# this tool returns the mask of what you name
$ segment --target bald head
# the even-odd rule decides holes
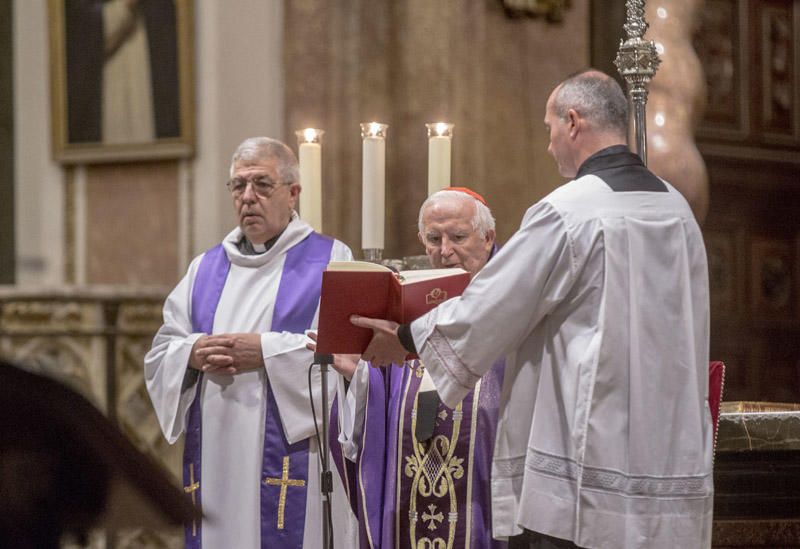
[[[582,163],[592,154],[610,146],[627,143],[627,125],[628,111],[626,98],[616,81],[607,75],[597,70],[588,70],[567,79],[556,87],[551,94],[547,103],[544,122],[550,138],[548,150],[557,162],[560,175],[571,178],[576,175]]]
[[[554,91],[552,96],[554,112],[563,119],[568,115],[568,110],[573,109],[591,125],[593,131],[613,134],[624,140],[627,134],[628,122],[628,104],[624,93],[618,83],[611,77],[600,71],[591,69],[572,76],[561,83]]]

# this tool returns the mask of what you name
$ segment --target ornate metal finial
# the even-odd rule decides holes
[[[627,15],[626,22],[623,26],[629,38],[642,38],[649,26],[644,19],[644,8],[645,0],[629,0],[626,4]]]
[[[646,165],[647,162],[646,127],[646,105],[648,92],[647,87],[650,81],[654,76],[661,61],[658,55],[654,42],[650,40],[644,40],[643,36],[649,26],[644,18],[645,0],[626,0],[627,18],[624,28],[628,36],[628,40],[621,40],[619,50],[614,63],[627,84],[629,98],[633,105],[634,113],[634,127],[638,153]]]

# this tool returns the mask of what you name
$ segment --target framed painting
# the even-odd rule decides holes
[[[56,160],[67,163],[101,162],[189,157],[194,153],[193,10],[192,0],[49,0],[50,61],[53,152]]]

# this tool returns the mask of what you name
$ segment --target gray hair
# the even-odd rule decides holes
[[[628,103],[624,93],[616,80],[597,70],[591,69],[579,73],[567,79],[561,83],[553,99],[554,111],[559,118],[566,119],[569,109],[573,109],[583,117],[587,119],[600,131],[607,131],[619,134],[626,138],[628,131]]]
[[[427,208],[441,202],[472,202],[475,206],[475,214],[471,221],[473,228],[479,232],[481,238],[485,238],[487,233],[495,229],[495,219],[487,206],[478,200],[460,191],[444,189],[429,196],[420,207],[418,221],[418,229],[421,235],[424,233],[423,218],[424,213]]]
[[[231,160],[230,174],[232,178],[237,163],[254,164],[265,162],[273,159],[277,160],[277,174],[282,184],[300,183],[298,160],[293,151],[285,144],[278,140],[266,137],[253,137],[245,140],[238,146]]]

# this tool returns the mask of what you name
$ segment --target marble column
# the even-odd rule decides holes
[[[646,4],[645,17],[650,26],[644,38],[654,41],[662,62],[650,85],[647,108],[648,166],[656,175],[665,179],[681,191],[688,201],[699,223],[702,224],[708,211],[709,193],[706,167],[694,141],[694,130],[704,111],[706,90],[701,64],[692,46],[692,33],[699,20],[703,0],[649,0]]]

